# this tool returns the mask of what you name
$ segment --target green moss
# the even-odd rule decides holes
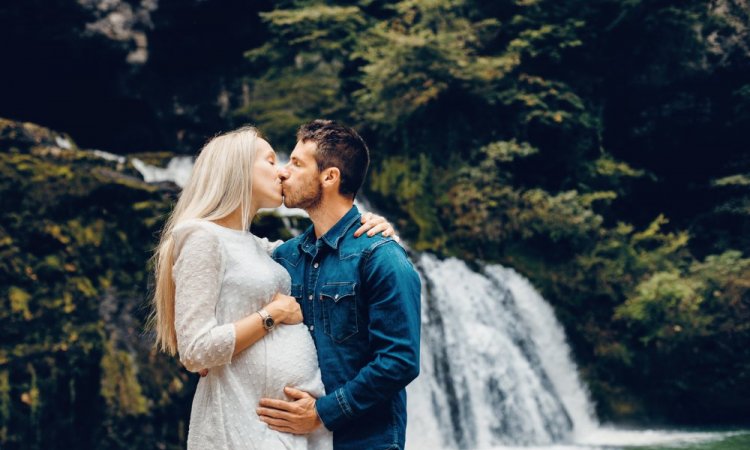
[[[70,241],[70,237],[65,234],[62,227],[58,224],[52,223],[48,223],[45,227],[45,231],[51,236],[58,241],[63,244],[69,244],[71,240]]]
[[[89,279],[84,277],[74,277],[69,279],[69,284],[82,294],[87,297],[94,297],[97,295],[97,291],[94,287]]]
[[[82,223],[80,220],[74,219],[67,223],[68,228],[77,246],[83,246],[92,245],[96,247],[100,246],[104,237],[105,223],[102,219],[95,219],[86,224]]]
[[[136,158],[142,161],[147,164],[158,167],[165,167],[169,162],[172,159],[176,156],[175,153],[164,151],[166,152],[156,152],[136,153],[128,155],[131,159]]]
[[[41,397],[36,370],[33,365],[29,363],[26,365],[30,378],[28,389],[29,390],[21,394],[21,401],[30,407],[32,420],[34,423],[41,405]]]
[[[8,370],[0,370],[0,443],[6,442],[8,438],[8,429],[10,420],[11,408],[9,373]]]
[[[117,416],[146,414],[148,410],[148,401],[143,395],[141,387],[136,376],[133,358],[126,352],[114,349],[113,343],[109,341],[105,347],[105,352],[101,360],[101,395],[110,411]]]
[[[43,263],[50,269],[58,271],[63,271],[63,266],[59,256],[57,255],[47,255],[44,259]]]
[[[138,211],[149,210],[153,210],[156,205],[156,202],[152,201],[144,201],[140,202],[137,202],[132,205],[133,210]]]
[[[73,300],[73,295],[69,292],[64,292],[63,295],[63,312],[67,314],[69,314],[75,311],[75,304]],[[77,336],[77,333],[74,335]]]
[[[11,311],[22,314],[25,320],[31,320],[32,316],[29,307],[29,300],[31,299],[31,295],[23,289],[15,286],[10,286],[8,293],[9,299],[10,301]]]

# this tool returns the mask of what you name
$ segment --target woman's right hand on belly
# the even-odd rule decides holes
[[[268,332],[265,328],[263,321],[264,319],[263,315],[258,312],[234,322],[235,334],[235,343],[233,355],[236,355],[252,345],[256,342],[264,337]],[[275,323],[280,324],[297,324],[301,323],[303,319],[301,309],[295,298],[284,294],[277,293],[273,298],[272,301],[263,308],[273,318]]]
[[[297,324],[302,322],[303,318],[301,309],[295,298],[291,296],[279,293],[276,293],[271,303],[268,304],[265,308],[268,313],[279,323],[288,324]]]

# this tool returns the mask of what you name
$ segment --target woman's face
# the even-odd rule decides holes
[[[261,138],[257,138],[256,158],[253,167],[252,196],[257,208],[272,208],[279,207],[282,202],[282,187],[278,175],[276,154],[268,142]]]

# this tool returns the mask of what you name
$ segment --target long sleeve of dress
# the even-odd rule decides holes
[[[175,303],[175,323],[180,360],[188,370],[193,372],[230,363],[233,355],[236,337],[233,323],[218,324],[215,312],[221,289],[225,259],[222,246],[217,236],[196,223],[178,224],[173,233],[175,244],[175,263],[173,267],[173,276],[176,290]]]

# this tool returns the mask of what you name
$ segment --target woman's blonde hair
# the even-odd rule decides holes
[[[175,286],[172,274],[174,262],[174,243],[172,232],[177,224],[186,220],[195,219],[218,220],[226,217],[240,207],[243,231],[249,228],[251,208],[252,167],[255,161],[258,132],[254,127],[246,126],[213,138],[204,146],[196,160],[190,177],[164,227],[159,244],[153,257],[155,274],[155,288],[153,300],[153,311],[149,321],[156,332],[156,346],[161,350],[173,356],[177,350],[177,341],[175,327]]]

